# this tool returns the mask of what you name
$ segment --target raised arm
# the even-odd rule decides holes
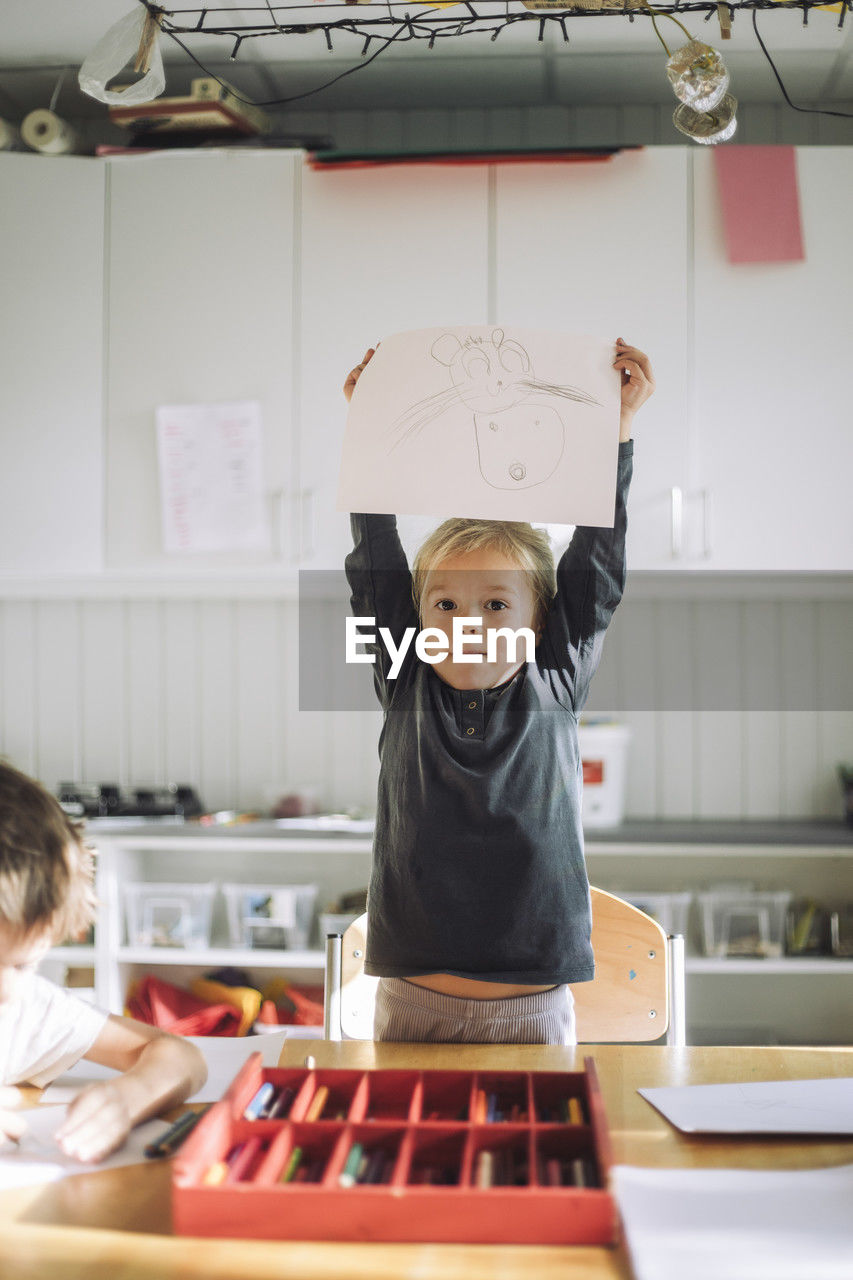
[[[605,632],[623,593],[626,573],[625,542],[627,523],[626,501],[632,473],[633,446],[632,429],[634,414],[653,393],[655,382],[648,356],[619,338],[613,366],[621,372],[621,409],[614,528],[578,527],[557,568],[557,593],[549,611],[538,647],[538,661],[550,673],[557,694],[579,714],[587,698],[591,680],[600,660]]]
[[[346,558],[345,567],[351,591],[351,607],[354,616],[373,619],[370,629],[377,635],[380,627],[388,628],[397,646],[407,627],[417,627],[418,621],[413,602],[411,576],[406,556],[399,539],[395,515],[351,514],[353,549]],[[388,673],[391,662],[388,647],[381,643],[366,647],[375,653],[374,678],[380,701],[385,705],[389,695]],[[349,373],[343,388],[346,399],[351,399],[361,373],[374,354],[374,349],[370,347],[361,363]]]
[[[632,471],[633,440],[619,444],[615,515],[613,529],[579,525],[557,566],[557,593],[551,604],[537,648],[538,664],[550,672],[558,696],[567,702],[578,715],[587,699],[590,682],[600,660],[605,631],[624,591],[625,571],[626,498]]]

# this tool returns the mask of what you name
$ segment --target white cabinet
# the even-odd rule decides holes
[[[205,574],[251,569],[338,568],[349,544],[347,517],[335,510],[338,464],[346,411],[340,384],[366,347],[399,329],[484,321],[624,337],[649,350],[659,390],[639,416],[629,532],[629,566],[635,569],[853,570],[853,510],[848,491],[853,455],[844,351],[853,250],[837,219],[853,198],[853,156],[848,148],[800,148],[797,152],[806,262],[733,266],[726,261],[711,154],[675,146],[622,152],[602,162],[465,166],[401,165],[358,170],[312,169],[299,152],[183,152],[98,159],[0,155],[0,365],[3,465],[0,475],[0,575]],[[265,486],[270,520],[269,551],[176,557],[163,553],[154,414],[159,403],[260,400],[265,430]],[[673,556],[672,493],[684,494],[681,554]]]
[[[659,389],[636,419],[636,449],[630,505],[628,555],[632,570],[671,567],[671,492],[685,487],[687,477],[689,337],[688,314],[688,155],[683,147],[667,147],[621,153],[603,162],[506,165],[497,168],[495,240],[496,318],[503,324],[594,334],[615,340],[618,336],[650,353]]]
[[[841,225],[853,202],[853,150],[840,147],[798,147],[797,162],[805,261],[732,265],[727,260],[712,155],[698,149],[694,155],[695,259],[695,392],[698,450],[691,488],[701,504],[708,503],[706,529],[695,527],[683,567],[726,570],[853,571],[853,506],[850,489],[853,460],[849,363],[850,287],[853,276],[853,242]]]
[[[4,153],[0,155],[0,475],[0,573],[14,575],[89,573],[102,569],[103,487],[103,428],[102,405],[104,203],[104,165],[72,158]]]
[[[109,569],[142,570],[231,568],[257,562],[272,564],[290,553],[289,505],[295,488],[292,428],[294,398],[293,327],[295,174],[302,157],[289,152],[248,152],[236,150],[121,157],[109,163],[108,354],[107,548]],[[194,554],[180,565],[163,551],[154,413],[157,405],[248,400],[260,401],[264,430],[265,475],[271,534],[269,553]]]
[[[339,569],[350,544],[348,515],[335,511],[339,461],[347,408],[341,389],[347,373],[385,335],[407,329],[483,322],[486,318],[488,290],[488,167],[401,165],[352,170],[302,169],[301,313],[299,366],[301,370],[300,484],[302,492],[301,561],[306,568]]]

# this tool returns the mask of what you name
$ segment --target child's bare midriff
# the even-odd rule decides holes
[[[502,999],[533,994],[551,989],[555,984],[537,985],[536,986],[498,983],[463,978],[452,975],[439,973],[429,975],[407,977],[408,981],[443,994],[472,999]]]

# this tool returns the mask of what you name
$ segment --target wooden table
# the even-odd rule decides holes
[[[334,1244],[187,1239],[170,1236],[169,1171],[165,1163],[81,1175],[50,1186],[5,1192],[0,1199],[0,1275],[6,1280],[220,1280],[442,1280],[629,1280],[630,1271],[623,1249],[576,1247]],[[663,1167],[813,1168],[853,1162],[853,1140],[762,1140],[690,1138],[680,1134],[637,1094],[637,1087],[736,1081],[853,1076],[853,1049],[589,1046],[578,1049],[532,1046],[454,1046],[292,1041],[282,1055],[282,1065],[301,1065],[307,1053],[321,1066],[356,1068],[424,1068],[580,1070],[586,1054],[595,1058],[609,1121],[614,1162]]]

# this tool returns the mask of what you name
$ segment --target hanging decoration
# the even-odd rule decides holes
[[[252,107],[284,106],[313,96],[366,67],[393,44],[422,40],[431,50],[442,40],[478,35],[497,41],[502,32],[520,22],[533,23],[537,41],[543,42],[546,30],[558,30],[565,44],[570,42],[568,22],[586,18],[650,19],[668,55],[667,75],[681,105],[676,109],[674,122],[682,132],[702,143],[723,141],[734,133],[736,101],[728,91],[728,74],[717,50],[691,36],[676,15],[701,15],[706,23],[717,16],[721,39],[728,39],[736,12],[750,10],[755,34],[788,104],[794,109],[849,118],[851,113],[815,107],[801,108],[792,103],[758,29],[756,10],[800,9],[805,25],[811,10],[827,7],[824,0],[676,0],[651,6],[643,0],[431,0],[315,0],[311,3],[214,4],[171,8],[139,0],[132,31],[141,33],[135,67],[144,71],[142,80],[126,89],[110,91],[105,86],[134,54],[127,49],[131,14],[113,27],[81,69],[81,88],[103,101],[148,102],[164,90],[159,78],[161,40],[170,39],[210,80],[219,81],[204,60],[204,41],[233,40],[230,57],[235,62],[244,43],[263,38],[322,36],[330,52],[338,36],[356,37],[361,43],[359,61],[308,91],[259,102],[234,94],[237,99]],[[658,16],[675,20],[688,37],[688,44],[671,55],[657,29]],[[842,27],[853,0],[840,0],[837,26]],[[83,76],[96,52],[100,55],[96,75]]]

